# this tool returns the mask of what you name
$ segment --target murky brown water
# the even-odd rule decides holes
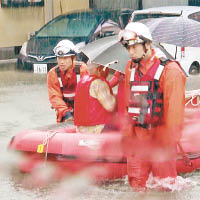
[[[150,191],[144,194],[142,193],[135,193],[130,190],[129,186],[125,180],[119,180],[111,183],[107,183],[100,186],[94,186],[86,179],[81,176],[72,177],[60,183],[51,183],[44,187],[37,188],[31,186],[31,182],[34,178],[20,173],[19,171],[13,168],[13,164],[17,158],[12,157],[7,151],[7,145],[11,137],[22,130],[43,126],[55,123],[55,115],[54,111],[50,109],[50,105],[48,100],[46,84],[46,75],[37,75],[30,73],[21,72],[12,70],[8,71],[0,71],[0,147],[0,196],[1,200],[48,200],[52,199],[66,200],[70,199],[79,200],[114,200],[118,199],[123,200],[127,200],[131,199],[138,200],[200,200],[200,172],[184,175],[184,176],[197,183],[195,186],[179,192],[160,192]],[[200,79],[199,75],[194,77],[188,78],[187,89],[198,89]]]

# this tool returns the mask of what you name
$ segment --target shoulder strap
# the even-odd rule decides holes
[[[169,59],[162,57],[160,59],[159,57],[160,63],[154,76],[154,80],[157,80],[157,82],[160,78],[166,64],[169,60]]]
[[[78,73],[80,76],[80,68],[81,64],[76,62],[76,64],[74,70],[77,76]]]
[[[63,90],[63,85],[62,81],[59,67],[58,66],[55,70],[57,74],[60,86],[61,90],[62,92]]]
[[[188,76],[188,75],[182,67],[179,62],[175,60],[169,59],[162,57],[160,58],[159,58],[162,66],[163,65],[167,65],[165,64],[169,61],[173,61],[177,63],[182,71],[187,78]]]
[[[80,80],[80,69],[81,63],[80,62],[76,62],[76,63],[74,70],[75,74],[76,72],[76,78],[78,83]]]
[[[160,64],[164,66],[165,66],[168,61],[170,61],[170,59],[163,57],[158,58],[160,59]]]

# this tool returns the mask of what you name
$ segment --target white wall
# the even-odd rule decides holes
[[[45,7],[35,7],[3,8],[0,7],[0,47],[6,47],[21,46],[28,39],[28,35],[38,30],[46,23],[54,17],[60,14],[68,12],[75,10],[84,9],[89,9],[89,0],[45,0]]]

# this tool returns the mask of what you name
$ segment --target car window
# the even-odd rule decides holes
[[[200,22],[200,12],[196,12],[196,13],[191,14],[187,17],[190,19]]]
[[[95,31],[94,34],[96,39],[99,38],[113,35],[118,34],[120,30],[120,28],[118,24],[110,19],[106,21],[105,20],[103,24],[99,24],[99,25]]]
[[[132,20],[131,21],[135,22],[141,20],[152,18],[155,18],[168,17],[180,16],[180,14],[177,14],[173,13],[175,14],[169,13],[139,13],[141,14],[137,13],[139,14],[135,14],[132,16]]]
[[[40,37],[46,37],[46,36],[50,37],[54,36],[59,37],[87,37],[94,28],[100,19],[100,16],[92,17],[90,16],[92,15],[81,15],[79,16],[64,16],[53,21],[46,26],[37,33],[37,36]]]

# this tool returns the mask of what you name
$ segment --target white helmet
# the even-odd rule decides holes
[[[80,51],[79,51],[78,47],[77,47],[69,40],[61,40],[56,46],[53,50],[55,55],[59,57],[73,56],[77,55]]]
[[[152,41],[152,37],[151,33],[149,29],[145,24],[137,22],[130,22],[130,24],[129,22],[125,28],[125,30],[131,31],[134,32],[140,37],[140,36],[147,40]]]
[[[128,23],[124,30],[119,35],[119,39],[121,43],[125,46],[133,45],[139,43],[143,43],[148,41],[152,41],[152,37],[150,32],[147,26],[141,23],[137,22],[130,22],[132,23]]]

